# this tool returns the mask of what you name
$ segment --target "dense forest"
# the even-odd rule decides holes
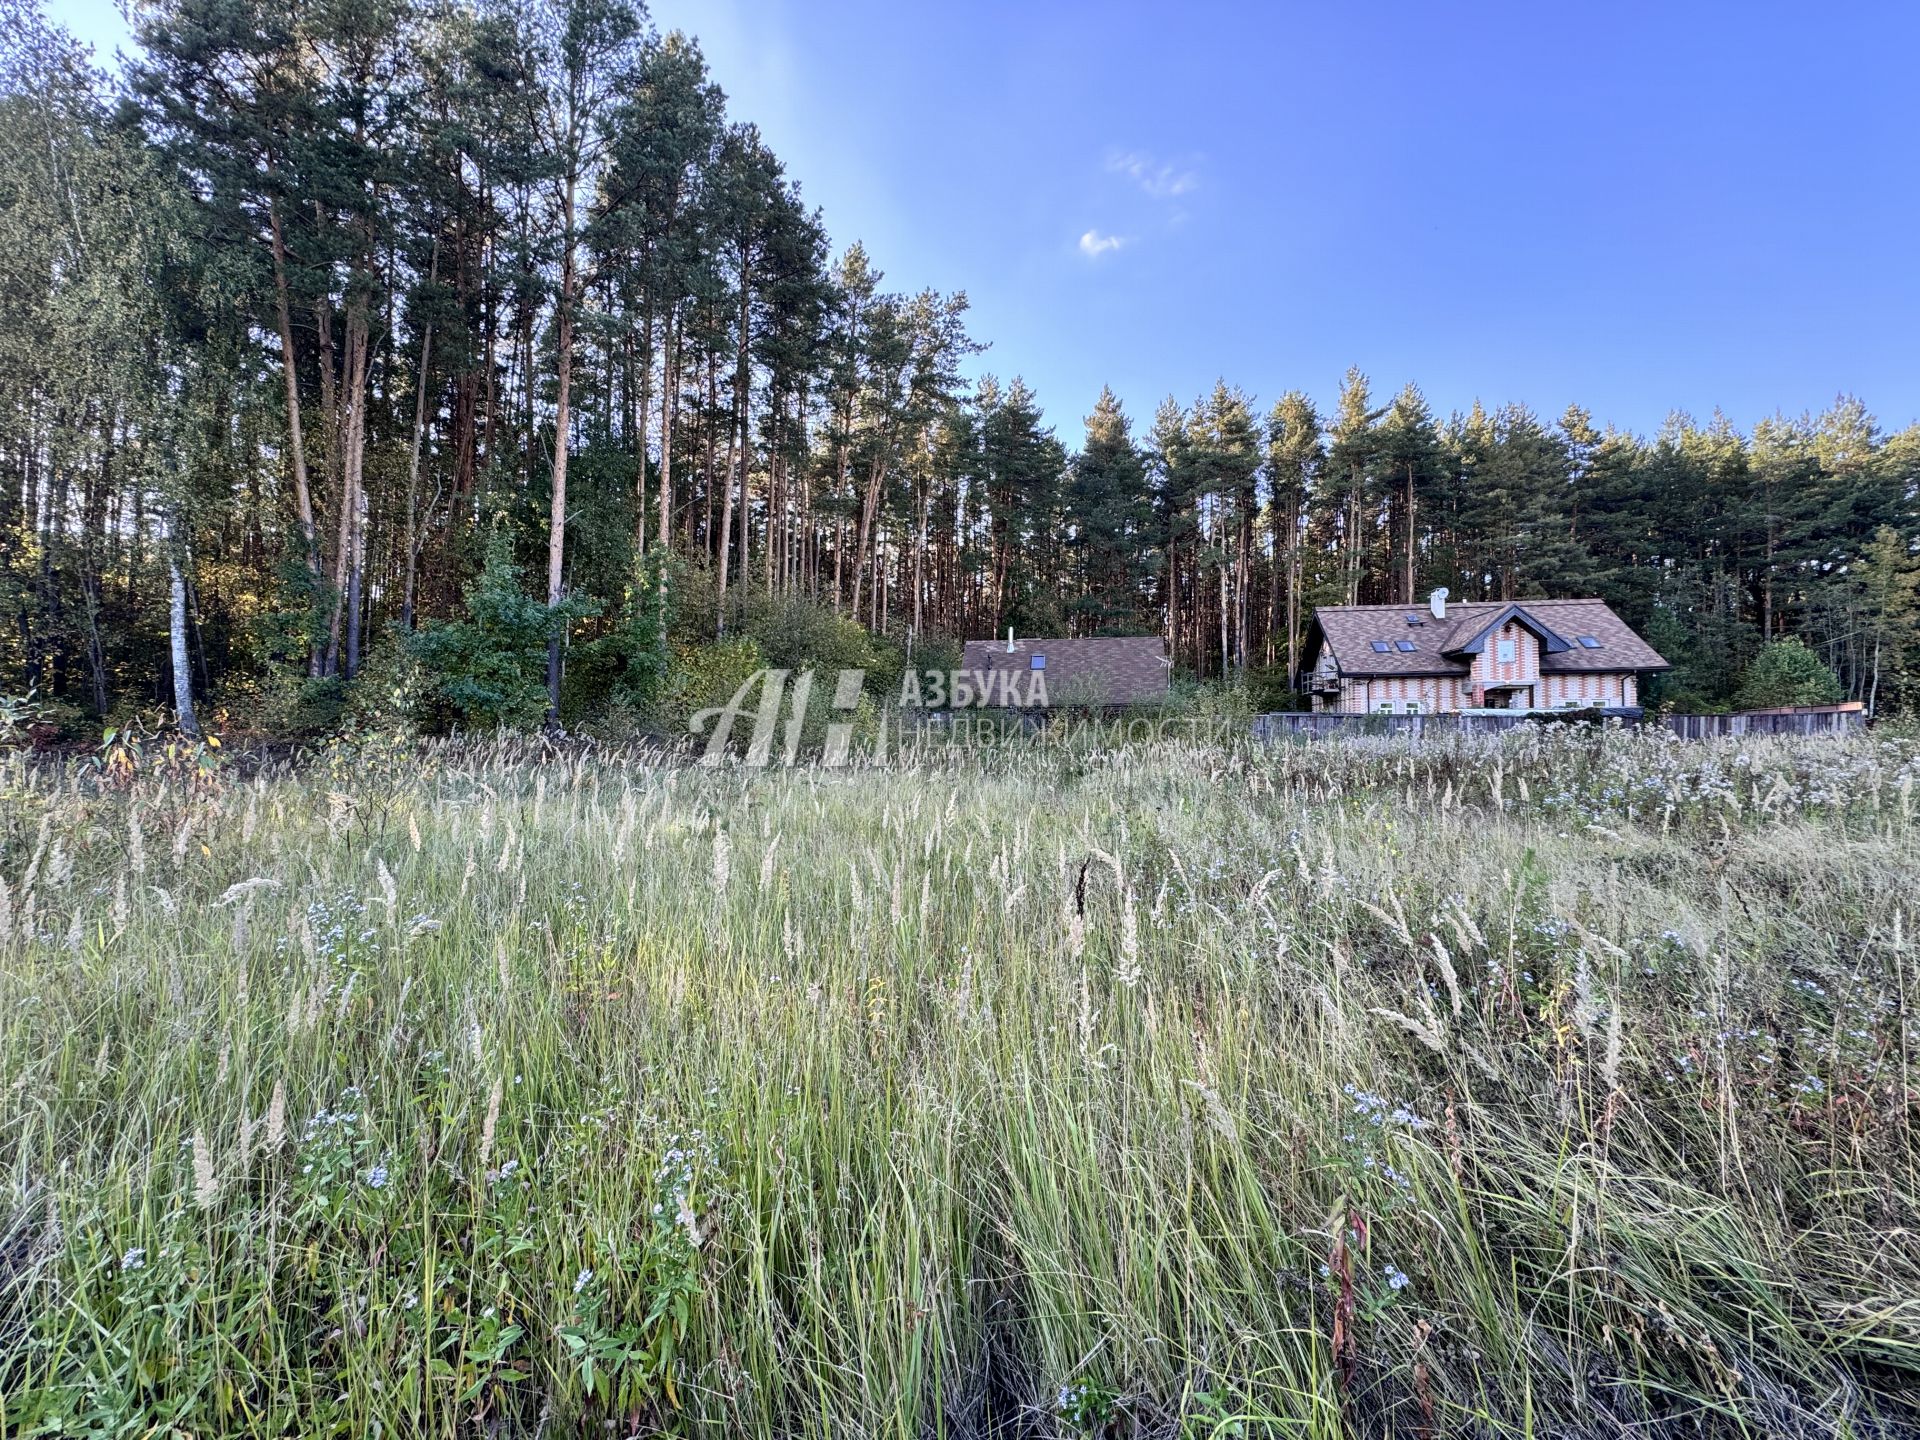
[[[1350,370],[1327,406],[1294,389],[1267,406],[1232,385],[1138,418],[1102,393],[1077,437],[1057,436],[1026,384],[982,375],[964,292],[896,293],[860,244],[839,249],[752,123],[731,115],[692,37],[656,33],[635,1],[165,0],[136,11],[138,51],[115,77],[21,0],[0,0],[0,692],[78,729],[149,707],[215,706],[262,727],[296,728],[405,671],[439,722],[591,717],[612,703],[633,707],[722,651],[737,665],[761,636],[837,616],[895,652],[972,635],[1165,632],[1182,673],[1244,682],[1264,704],[1284,704],[1314,604],[1410,600],[1443,583],[1461,598],[1600,594],[1676,663],[1654,697],[1692,706],[1727,704],[1766,642],[1799,636],[1850,694],[1885,712],[1920,707],[1920,425],[1890,432],[1853,399],[1751,428],[1675,415],[1651,438],[1600,427],[1579,407],[1551,420],[1514,404],[1437,417],[1414,384],[1389,394]]]

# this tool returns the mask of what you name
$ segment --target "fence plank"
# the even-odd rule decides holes
[[[1253,735],[1265,743],[1292,737],[1314,738],[1363,735],[1407,735],[1418,738],[1431,728],[1441,733],[1497,733],[1528,723],[1567,723],[1571,720],[1616,720],[1629,725],[1663,725],[1682,738],[1694,740],[1751,734],[1819,735],[1864,729],[1864,709],[1856,704],[1802,709],[1671,716],[1649,721],[1639,709],[1613,708],[1566,713],[1546,712],[1474,712],[1404,715],[1337,712],[1267,712],[1253,718]]]

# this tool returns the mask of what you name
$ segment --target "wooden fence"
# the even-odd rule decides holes
[[[1581,721],[1614,721],[1631,725],[1664,725],[1682,738],[1697,739],[1749,734],[1830,734],[1865,728],[1863,706],[1854,704],[1707,715],[1677,715],[1648,720],[1638,708],[1613,708],[1547,712],[1514,712],[1480,711],[1410,715],[1329,712],[1271,712],[1254,717],[1253,736],[1261,741],[1367,735],[1408,735],[1418,739],[1430,729],[1437,734],[1498,733],[1528,723],[1559,724]]]
[[[1808,735],[1857,731],[1865,728],[1864,706],[1857,702],[1836,705],[1784,708],[1720,714],[1668,716],[1665,723],[1683,738],[1695,739],[1752,734],[1785,734]]]

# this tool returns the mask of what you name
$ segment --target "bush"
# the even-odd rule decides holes
[[[725,705],[755,673],[766,666],[766,660],[755,641],[742,635],[712,645],[676,645],[665,680],[658,713],[663,728],[676,736],[688,734],[691,718],[701,710]]]
[[[430,728],[484,729],[535,726],[547,712],[545,672],[548,645],[555,623],[593,613],[594,603],[572,598],[553,608],[525,594],[505,533],[497,529],[489,538],[484,568],[466,590],[466,618],[427,624],[413,638],[412,651],[422,668],[422,718]]]
[[[15,748],[49,748],[63,742],[98,733],[98,722],[71,701],[39,699],[36,688],[21,694],[0,693],[0,750]]]
[[[767,666],[797,670],[810,667],[828,673],[846,669],[875,670],[882,659],[873,639],[857,621],[804,597],[758,595],[740,610],[738,629],[756,642]],[[897,687],[898,670],[893,671]]]
[[[1287,668],[1283,665],[1251,667],[1247,673],[1245,684],[1254,713],[1305,710],[1310,708],[1308,694],[1290,689]]]
[[[1167,699],[1161,709],[1166,717],[1205,720],[1222,720],[1249,727],[1256,710],[1248,690],[1230,680],[1198,680],[1175,677],[1170,684]]]
[[[1746,710],[1836,703],[1843,698],[1844,690],[1833,672],[1796,636],[1770,642],[1762,648],[1747,670],[1732,703],[1735,710]]]
[[[370,649],[347,695],[347,710],[356,726],[368,731],[391,733],[410,731],[419,714],[423,695],[431,682],[410,639],[398,626],[389,628]]]
[[[338,677],[312,677],[304,665],[271,662],[256,676],[231,678],[221,687],[218,698],[220,707],[239,718],[239,729],[263,736],[286,738],[306,738],[326,733],[337,727],[347,710],[346,684]]]
[[[662,633],[671,628],[674,574],[682,567],[672,566],[657,553],[641,563],[625,590],[612,629],[575,649],[568,662],[565,701],[569,726],[579,723],[607,735],[628,735],[656,721],[663,686],[669,671],[669,657]]]

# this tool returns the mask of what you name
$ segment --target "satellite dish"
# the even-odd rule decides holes
[[[1430,614],[1437,620],[1444,620],[1446,616],[1446,603],[1450,592],[1447,587],[1438,587],[1431,592],[1429,603]]]

